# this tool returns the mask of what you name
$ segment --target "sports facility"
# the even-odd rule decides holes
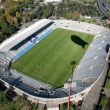
[[[82,57],[91,41],[92,41],[93,37],[92,35],[79,32],[62,29],[56,29],[44,39],[36,45],[21,57],[19,59],[12,63],[12,68],[13,68],[35,79],[42,81],[51,85],[56,88],[56,87],[60,87],[64,85],[64,84],[68,79],[74,70],[74,69]],[[23,66],[24,65],[26,66]]]
[[[43,19],[33,23],[28,27],[26,27],[20,30],[14,35],[0,44],[0,82],[5,86],[31,102],[32,103],[40,104],[44,107],[47,106],[48,110],[59,110],[59,105],[63,103],[67,103],[68,99],[77,106],[85,97],[92,89],[96,95],[96,89],[100,89],[98,85],[102,86],[104,79],[106,76],[107,70],[109,66],[108,62],[110,58],[109,50],[110,44],[110,33],[109,29],[103,27],[98,25],[87,23],[70,20],[55,20]]]

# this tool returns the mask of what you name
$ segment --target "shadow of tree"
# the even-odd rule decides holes
[[[89,44],[86,42],[78,36],[74,35],[72,35],[71,38],[72,41],[78,45],[79,45],[84,48],[85,48],[86,44],[87,45]]]
[[[74,66],[76,63],[76,61],[72,61],[71,60],[70,65]]]
[[[107,76],[108,79],[110,79],[110,76]]]
[[[70,64],[72,67],[72,69],[70,77],[72,80],[73,76],[74,66],[76,65],[76,61],[71,61]]]

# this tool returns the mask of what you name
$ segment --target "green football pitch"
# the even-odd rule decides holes
[[[79,32],[62,29],[56,29],[44,39],[36,45],[21,57],[19,59],[12,63],[12,68],[15,69],[20,72],[35,79],[49,84],[54,87],[61,87],[68,79],[74,70],[76,66],[84,54],[86,50],[93,38],[93,36],[92,35]]]

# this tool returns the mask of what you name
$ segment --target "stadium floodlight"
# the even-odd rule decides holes
[[[71,85],[72,81],[73,80],[69,79],[68,84],[68,110],[70,110],[70,102],[71,90]]]

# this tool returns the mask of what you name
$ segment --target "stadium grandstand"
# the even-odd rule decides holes
[[[9,50],[11,51],[8,53],[8,57],[11,59],[15,60],[19,58],[21,56],[31,48],[37,43],[43,39],[50,33],[53,31],[53,28],[49,26],[51,26],[53,22],[49,20],[44,19],[38,22],[34,23],[34,25],[32,25],[24,30],[20,32],[19,32],[13,36],[9,39],[8,39],[1,44],[0,47],[0,51],[2,52],[6,52]]]

